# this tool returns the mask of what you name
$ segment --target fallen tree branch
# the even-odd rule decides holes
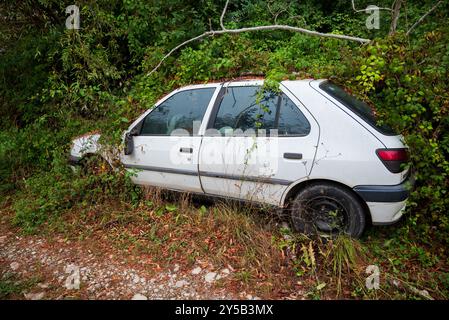
[[[228,34],[235,34],[239,33],[255,31],[272,30],[286,30],[316,36],[354,41],[362,43],[367,43],[372,40],[362,38],[344,35],[335,34],[327,33],[322,33],[302,28],[285,25],[266,25],[268,26],[247,27],[245,28],[235,29],[213,30],[205,32],[204,33],[193,38],[187,40],[183,42],[175,47],[163,57],[160,61],[147,75],[148,76],[155,72],[168,57],[176,51],[189,43],[200,39],[205,37],[217,35]]]
[[[436,9],[438,5],[439,5],[444,1],[438,1],[433,7],[417,20],[410,28],[406,33],[407,36],[413,31],[415,27],[421,23],[424,19]]]
[[[248,27],[241,28],[237,29],[229,29],[225,28],[223,21],[229,2],[229,0],[227,0],[221,15],[220,18],[220,22],[221,30],[211,30],[203,33],[197,36],[187,40],[181,43],[168,52],[159,62],[147,75],[148,76],[155,72],[169,56],[182,47],[194,41],[210,36],[225,34],[235,34],[239,33],[256,31],[273,30],[284,30],[301,33],[307,34],[312,36],[316,36],[354,41],[362,43],[367,43],[372,40],[351,36],[327,33],[322,33],[302,28],[285,25],[281,25],[277,24],[264,26]]]

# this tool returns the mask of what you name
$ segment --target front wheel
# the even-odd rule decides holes
[[[314,183],[300,190],[292,202],[290,208],[292,223],[296,231],[310,235],[315,234],[333,236],[340,234],[345,234],[355,238],[361,237],[366,224],[366,219],[364,209],[358,198],[351,192],[335,184],[329,183]]]

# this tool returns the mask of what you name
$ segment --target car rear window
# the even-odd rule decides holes
[[[320,88],[344,105],[370,125],[380,132],[385,135],[398,135],[392,128],[387,125],[383,124],[378,124],[374,110],[365,102],[348,93],[341,87],[329,81],[325,81],[319,85]]]

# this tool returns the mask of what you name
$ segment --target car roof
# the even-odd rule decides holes
[[[157,105],[167,97],[177,92],[195,89],[204,88],[208,88],[217,87],[222,85],[231,86],[252,86],[261,85],[265,79],[265,77],[244,76],[225,80],[219,81],[211,81],[200,83],[192,84],[180,87],[160,97],[156,103]],[[280,82],[283,83],[287,82],[291,83],[292,82],[303,85],[307,85],[311,82],[317,79],[307,78],[309,79],[288,80],[284,80]],[[326,79],[320,79],[320,81],[324,81]]]
[[[218,86],[223,84],[232,85],[236,84],[243,85],[259,84],[266,79],[263,77],[239,77],[237,78],[220,81],[213,81],[202,83],[193,84],[185,86],[179,87],[176,91],[192,89],[212,87],[213,86]],[[287,80],[282,80],[281,83],[287,82],[291,82],[302,83],[307,84],[318,79],[307,78],[309,79]],[[325,80],[324,78],[319,80]]]

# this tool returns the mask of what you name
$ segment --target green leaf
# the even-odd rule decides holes
[[[173,204],[167,204],[165,207],[166,210],[170,212],[173,212],[177,210],[177,206]]]

